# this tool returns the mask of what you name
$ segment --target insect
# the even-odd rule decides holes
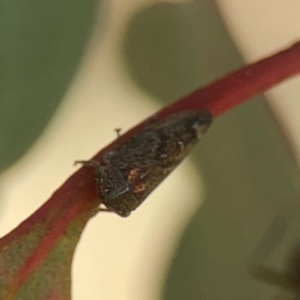
[[[203,135],[212,121],[212,115],[207,111],[184,111],[165,118],[153,124],[148,125],[140,132],[135,135],[124,144],[104,154],[103,159],[103,163],[93,160],[89,161],[78,161],[75,163],[80,163],[86,166],[91,166],[95,168],[95,173],[96,183],[102,203],[106,206],[107,210],[112,211],[123,217],[129,216],[163,180],[187,155],[191,149]]]

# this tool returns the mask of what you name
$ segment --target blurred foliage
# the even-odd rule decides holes
[[[242,61],[228,36],[227,30],[222,23],[218,14],[213,8],[211,1],[202,1],[185,4],[159,4],[145,10],[134,16],[124,37],[123,49],[129,72],[137,84],[146,91],[155,96],[164,104],[169,103],[214,80],[230,71],[242,65]]]
[[[84,1],[74,0],[59,1],[61,0],[44,1],[30,0],[24,1],[13,0],[9,1],[1,1],[0,22],[0,52],[1,64],[0,87],[0,105],[1,109],[0,122],[0,172],[9,166],[25,152],[42,132],[59,104],[78,66],[88,40],[90,31],[93,24],[95,10],[99,1],[91,0]]]
[[[251,252],[268,227],[271,221],[277,213],[279,205],[293,197],[299,197],[298,180],[298,170],[291,159],[282,138],[271,119],[263,97],[259,97],[217,119],[193,155],[195,164],[203,174],[207,190],[206,202],[194,216],[180,242],[163,291],[164,299],[215,300],[270,299],[277,290],[253,279],[247,274],[247,266]],[[141,88],[154,96],[165,105],[242,65],[243,62],[232,41],[213,2],[200,0],[195,2],[177,5],[169,4],[158,4],[141,12],[134,17],[124,38],[123,52],[130,74]]]
[[[292,197],[298,197],[298,171],[289,157],[282,139],[270,118],[262,96],[218,118],[193,155],[195,164],[204,175],[207,188],[207,198],[203,207],[196,213],[180,242],[163,291],[165,299],[200,299],[204,300],[269,299],[274,292],[272,288],[251,279],[247,273],[247,265],[251,251],[277,213],[279,205]],[[96,1],[38,1],[34,0],[22,1],[11,0],[1,2],[0,51],[1,62],[0,97],[0,171],[6,168],[23,154],[42,132],[58,105],[75,72],[87,42],[94,17]],[[141,88],[153,95],[164,105],[221,76],[243,64],[213,2],[209,0],[198,0],[181,4],[158,4],[140,12],[133,18],[124,37],[123,52],[130,74]]]

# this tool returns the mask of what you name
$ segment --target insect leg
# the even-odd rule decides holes
[[[99,161],[93,160],[86,161],[82,160],[83,161],[75,161],[74,165],[78,164],[82,164],[83,166],[94,167],[95,171],[96,179],[100,178],[99,176],[103,177],[102,176],[105,170],[105,168]]]

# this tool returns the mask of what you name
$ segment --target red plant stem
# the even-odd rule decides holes
[[[200,110],[206,109],[210,111],[215,117],[227,111],[244,102],[248,99],[256,95],[265,91],[280,82],[296,74],[300,73],[300,41],[293,46],[270,57],[244,67],[219,80],[164,108],[153,117],[152,121],[180,111],[189,109]],[[47,221],[47,230],[49,237],[44,241],[51,240],[52,246],[59,237],[62,231],[66,229],[71,221],[79,215],[90,211],[94,213],[100,202],[97,198],[97,193],[94,182],[93,170],[89,168],[82,168],[74,174],[58,189],[46,203],[15,229],[4,237],[0,239],[0,249],[4,249],[5,246],[9,245],[19,236],[29,233],[36,224],[40,224]],[[38,255],[34,258],[29,258],[24,264],[23,270],[19,270],[19,274],[30,274],[43,260],[49,251],[49,242],[47,247],[40,245]],[[116,143],[122,144],[147,124],[148,119],[133,128],[99,152],[94,158],[101,161],[103,153],[115,147]],[[12,291],[19,286],[20,282],[15,280]],[[35,263],[31,263],[32,259]]]
[[[215,117],[242,103],[248,99],[267,90],[278,83],[290,77],[300,73],[300,41],[291,47],[274,55],[244,67],[239,70],[232,73],[227,76],[216,81],[184,98],[162,110],[167,115],[171,111],[175,111],[189,108],[192,109],[208,109]]]
[[[114,142],[98,153],[94,158],[101,161],[103,152],[115,148],[115,143],[122,144],[136,133],[140,131],[147,123],[147,121],[154,118],[158,120],[171,114],[184,110],[209,110],[215,117],[229,110],[251,98],[259,94],[264,92],[282,81],[300,73],[300,41],[293,45],[293,46],[274,55],[261,60],[257,62],[246,66],[214,82],[203,88],[198,90],[187,96],[163,108],[157,113],[139,124],[127,132]]]
[[[248,99],[267,90],[282,81],[288,78],[300,73],[300,42],[298,42],[289,48],[257,62],[246,66],[224,77],[164,108],[154,116],[158,119],[183,110],[191,109],[200,110],[206,109],[210,111],[215,117],[227,111],[244,102]],[[38,218],[39,219],[38,215],[45,215],[50,201],[56,202],[58,198],[63,198],[64,206],[68,206],[69,198],[73,199],[72,202],[83,201],[93,201],[97,203],[94,198],[96,194],[94,190],[87,191],[86,189],[91,189],[92,172],[86,168],[82,168],[68,179],[52,196],[43,206],[24,222]],[[101,160],[103,153],[114,147],[117,142],[119,144],[124,142],[143,127],[148,119],[133,128],[99,152],[94,158]],[[81,194],[76,198],[78,188],[83,189],[85,195],[91,196],[82,200]],[[0,239],[0,248],[3,244],[4,240],[10,239],[8,235]]]
[[[244,102],[250,98],[267,90],[282,81],[295,75],[300,73],[300,42],[298,42],[291,47],[259,61],[248,65],[214,82],[203,88],[198,90],[174,103],[164,108],[154,116],[158,119],[183,110],[191,109],[200,110],[206,109],[210,111],[215,117],[227,111]],[[88,168],[83,168],[70,177],[65,184],[56,191],[49,200],[61,196],[60,192],[66,193],[75,197],[77,188],[91,187],[91,181],[92,176],[85,176],[88,174],[79,174]],[[117,142],[119,144],[124,142],[143,127],[148,119],[130,130],[99,152],[94,158],[101,160],[103,153],[114,147]],[[29,218],[34,218],[38,212],[47,209],[43,206]],[[94,197],[96,193],[85,191],[85,194]],[[82,198],[75,201],[82,201]],[[64,201],[68,201],[66,196]],[[1,246],[3,238],[0,241]]]

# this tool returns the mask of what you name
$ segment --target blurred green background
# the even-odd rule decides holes
[[[283,139],[272,120],[265,99],[261,96],[218,118],[214,123],[201,146],[192,155],[195,166],[204,174],[207,196],[205,203],[190,222],[178,246],[162,292],[162,299],[201,299],[205,300],[262,299],[271,299],[277,290],[254,280],[248,275],[247,268],[251,252],[271,223],[283,203],[299,196],[298,183],[298,170],[290,157]],[[40,135],[58,106],[77,69],[95,21],[95,9],[100,4],[95,1],[52,1],[42,2],[31,0],[26,2],[16,1],[4,2],[0,20],[5,26],[0,26],[1,83],[1,104],[0,169],[4,170],[22,156]],[[244,64],[229,35],[216,6],[212,1],[199,1],[177,4],[166,3],[153,5],[141,10],[133,16],[126,30],[120,51],[128,72],[137,85],[147,93],[154,96],[162,105],[166,105]]]
[[[285,143],[272,120],[264,97],[260,96],[217,119],[199,148],[193,154],[194,162],[204,175],[208,195],[205,203],[191,221],[179,245],[165,284],[163,299],[203,299],[207,300],[244,299],[271,299],[276,290],[262,283],[252,280],[247,272],[251,251],[278,213],[280,205],[290,199],[298,197],[298,170],[287,151]],[[124,39],[124,51],[130,72],[137,83],[150,93],[156,96],[165,105],[199,87],[244,64],[222,21],[217,8],[211,1],[197,1],[192,3],[179,5],[164,4],[155,6],[140,13],[132,22]]]
[[[74,0],[61,1],[57,0],[49,1],[38,1],[34,0],[24,1],[14,1],[1,1],[0,49],[1,65],[0,90],[1,96],[1,109],[0,162],[0,172],[22,156],[43,131],[59,104],[79,64],[96,17],[95,10],[99,5],[98,1],[92,0],[82,1]]]

